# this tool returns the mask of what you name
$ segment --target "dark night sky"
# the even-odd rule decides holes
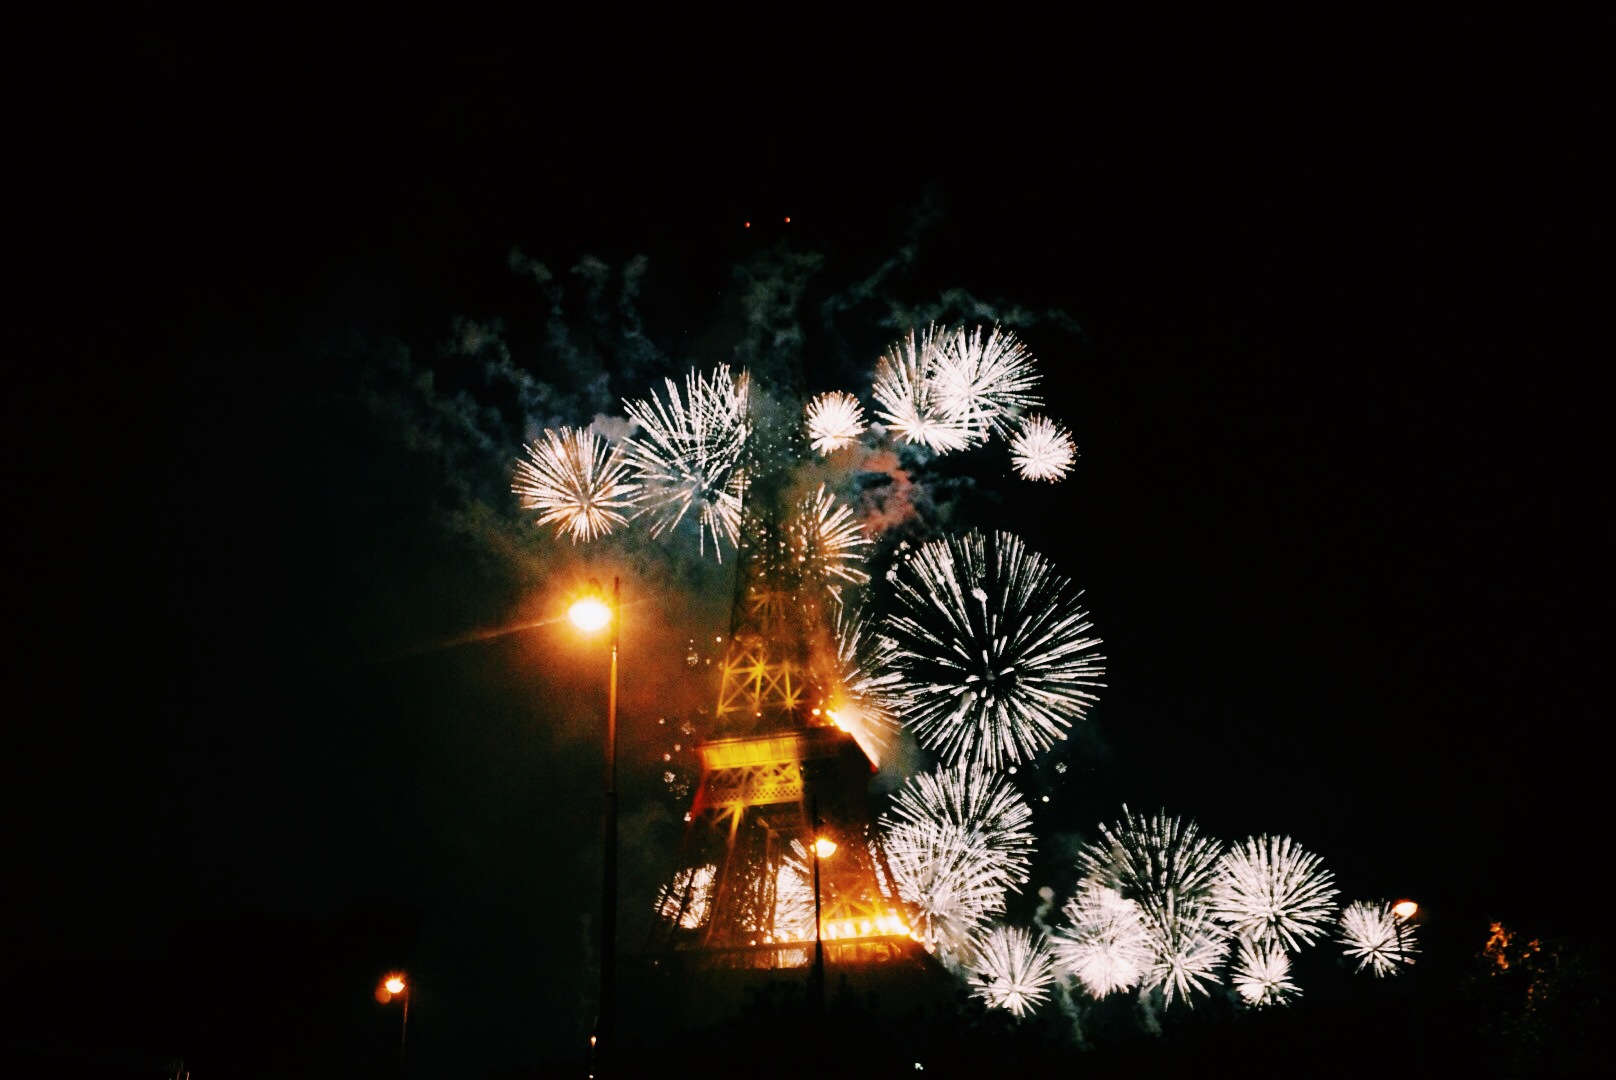
[[[9,139],[28,191],[17,216],[21,388],[9,394],[18,580],[8,842],[5,1039],[173,1053],[242,1076],[240,1045],[275,1041],[358,1054],[392,1028],[367,995],[381,967],[407,964],[421,982],[411,1036],[421,1069],[468,1076],[568,1055],[588,1021],[587,927],[598,902],[598,658],[549,627],[467,643],[476,632],[543,619],[579,568],[607,558],[647,595],[625,630],[625,886],[648,888],[675,817],[653,794],[658,714],[687,629],[724,616],[713,570],[674,555],[572,547],[521,527],[507,491],[524,421],[560,422],[590,373],[545,362],[548,294],[507,266],[515,247],[567,284],[567,325],[588,322],[578,265],[648,259],[635,304],[668,367],[722,360],[734,341],[735,265],[775,251],[824,256],[807,304],[851,287],[910,241],[918,254],[892,289],[917,304],[956,286],[989,303],[1070,315],[1080,335],[1046,320],[1025,334],[1042,361],[1050,410],[1074,428],[1083,457],[1058,496],[985,479],[958,514],[1013,527],[1081,584],[1105,644],[1109,683],[1068,780],[1039,824],[1051,847],[1130,806],[1191,816],[1218,837],[1286,832],[1322,856],[1348,897],[1425,899],[1433,938],[1474,950],[1488,918],[1591,937],[1608,819],[1600,793],[1609,648],[1605,364],[1610,354],[1606,82],[1582,25],[1393,24],[995,25],[944,32],[867,14],[835,24],[561,18],[528,25],[192,24],[38,29]],[[459,318],[503,323],[513,362],[561,388],[554,415],[530,415],[448,349]],[[807,307],[809,379],[858,391],[875,356],[839,351]],[[655,363],[610,361],[613,400],[649,390]],[[494,407],[468,438],[457,392]],[[670,599],[679,585],[706,596],[688,613]],[[84,991],[89,973],[112,973],[120,988]],[[645,919],[625,906],[625,943]]]

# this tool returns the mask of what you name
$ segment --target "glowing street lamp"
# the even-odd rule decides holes
[[[612,1076],[616,1047],[615,1030],[615,980],[617,869],[616,730],[620,598],[619,579],[614,577],[610,600],[601,595],[597,584],[590,594],[573,602],[568,611],[569,620],[582,632],[592,633],[609,626],[611,630],[604,805],[604,852],[599,1015],[591,1042],[595,1068],[591,1074],[597,1078]]]
[[[399,1076],[403,1077],[405,1056],[410,996],[410,986],[405,976],[401,972],[387,975],[376,991],[376,999],[385,1004],[396,998],[402,998],[403,1002],[399,1066]]]
[[[578,629],[591,634],[609,624],[612,619],[612,607],[597,595],[587,595],[573,602],[568,611],[568,618]]]

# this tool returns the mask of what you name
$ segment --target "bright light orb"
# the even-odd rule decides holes
[[[580,630],[587,633],[592,633],[601,629],[610,623],[612,616],[611,607],[597,597],[584,597],[574,602],[568,609],[568,619]]]
[[[400,975],[392,975],[387,978],[384,983],[384,987],[390,994],[395,995],[401,994],[406,989],[406,982]]]

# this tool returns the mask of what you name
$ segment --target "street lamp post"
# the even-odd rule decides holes
[[[379,991],[377,999],[388,1001],[399,997],[403,999],[399,1065],[399,1076],[403,1078],[404,1072],[405,1053],[407,1046],[407,1034],[410,997],[410,984],[403,974],[391,974],[382,982],[382,990],[386,992],[384,999]]]
[[[811,801],[811,813],[813,820],[813,835],[812,846],[813,854],[815,945],[813,975],[815,1007],[820,1014],[824,1013],[825,974],[821,906],[820,863],[822,858],[830,858],[838,846],[828,838],[820,835],[821,822],[818,811],[817,796]]]
[[[1402,963],[1405,957],[1403,938],[1402,924],[1416,914],[1420,906],[1413,900],[1405,899],[1398,902],[1392,906],[1392,917],[1397,953],[1397,962]]]
[[[615,976],[617,885],[617,844],[618,820],[616,790],[616,729],[620,602],[619,579],[614,577],[610,602],[606,602],[597,595],[579,600],[569,608],[569,617],[574,625],[587,632],[610,625],[610,666],[605,757],[604,810],[604,851],[599,1010],[593,1044],[594,1069],[591,1074],[597,1078],[613,1076],[617,1048],[615,1036]]]

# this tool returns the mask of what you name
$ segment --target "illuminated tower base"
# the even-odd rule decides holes
[[[812,727],[774,734],[717,740],[701,745],[702,775],[688,820],[680,869],[662,891],[657,904],[659,939],[647,957],[642,1014],[683,1033],[721,1028],[733,1039],[737,1021],[760,1039],[773,1020],[795,1033],[816,1017],[837,1017],[837,1023],[883,1024],[928,1012],[953,1001],[958,983],[910,933],[910,919],[898,895],[871,822],[866,791],[873,769],[853,737],[834,727]],[[816,937],[815,837],[834,841],[836,850],[817,859],[818,941]],[[784,1051],[798,1038],[794,1033],[776,1049]]]
[[[898,960],[914,952],[908,920],[872,828],[865,791],[873,768],[852,737],[834,727],[815,727],[767,735],[716,740],[698,747],[703,770],[689,817],[680,869],[657,901],[665,950],[689,953],[702,966],[762,970],[804,968],[816,962],[815,910],[827,968]],[[832,842],[835,851],[816,858],[815,838]]]

